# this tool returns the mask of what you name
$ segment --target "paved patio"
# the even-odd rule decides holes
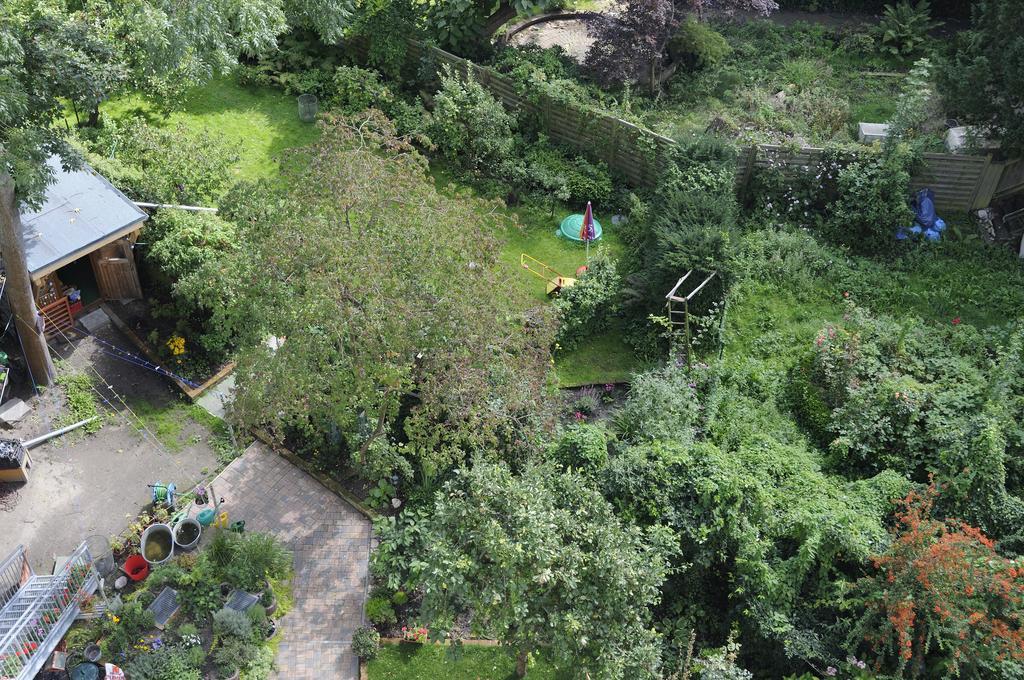
[[[359,676],[357,658],[350,652],[352,632],[363,623],[363,610],[368,584],[368,565],[371,537],[371,522],[346,502],[260,442],[255,442],[223,471],[213,483],[216,494],[226,500],[222,510],[228,511],[230,521],[245,520],[246,530],[274,533],[294,551],[294,608],[282,619],[283,638],[277,659],[278,677],[290,680],[321,679],[356,680]]]

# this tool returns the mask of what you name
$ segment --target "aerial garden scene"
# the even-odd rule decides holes
[[[370,679],[385,680],[864,678],[1024,678],[1024,7],[1020,0],[434,0],[6,0],[0,7],[0,565],[0,680]]]

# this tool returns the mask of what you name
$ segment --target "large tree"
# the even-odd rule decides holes
[[[348,14],[340,0],[259,0],[240,2],[225,0],[6,0],[0,3],[0,235],[8,264],[8,291],[34,379],[45,385],[53,372],[45,342],[39,329],[27,272],[21,273],[23,256],[12,251],[20,247],[22,228],[19,217],[23,204],[38,205],[53,177],[46,158],[57,154],[68,167],[78,163],[54,122],[67,105],[87,113],[86,123],[98,123],[99,104],[123,87],[137,87],[151,94],[166,94],[196,83],[234,64],[240,53],[258,53],[275,48],[277,36],[286,29],[289,12],[299,22],[311,22],[326,37],[337,37]]]
[[[495,263],[500,244],[494,236],[510,226],[493,204],[439,192],[427,172],[426,162],[378,111],[353,119],[324,117],[319,142],[295,153],[285,164],[282,188],[260,186],[234,192],[221,212],[239,224],[239,249],[213,266],[192,293],[213,308],[215,324],[242,339],[234,413],[244,424],[267,426],[280,435],[302,430],[308,443],[319,433],[337,435],[324,439],[321,452],[330,456],[353,450],[357,462],[371,462],[380,474],[390,474],[372,458],[395,446],[428,480],[460,459],[467,450],[525,451],[544,424],[535,417],[543,412],[551,333],[541,316],[528,321],[515,306]],[[269,336],[285,339],[278,350],[263,344]]]
[[[460,642],[453,630],[456,615],[466,610],[472,611],[474,630],[496,637],[516,655],[518,677],[526,675],[529,653],[547,649],[558,661],[586,670],[590,678],[656,678],[660,652],[657,637],[650,625],[650,608],[657,604],[667,562],[664,543],[647,538],[635,527],[621,523],[606,500],[577,474],[556,472],[551,466],[530,467],[518,478],[502,465],[482,463],[460,471],[437,497],[426,531],[427,553],[420,576],[424,595],[422,613],[435,637]]]
[[[1024,7],[1019,0],[982,0],[973,4],[971,29],[958,35],[951,57],[945,62],[939,73],[940,90],[946,99],[948,108],[963,122],[978,126],[986,136],[1000,140],[1003,150],[1010,156],[1024,154]]]

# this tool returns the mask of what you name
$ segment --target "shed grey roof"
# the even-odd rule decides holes
[[[67,172],[63,170],[57,157],[52,157],[46,162],[55,172],[55,182],[47,188],[45,200],[40,209],[22,212],[24,246],[29,272],[35,277],[52,271],[133,230],[133,226],[147,218],[147,214],[87,164],[80,169]]]

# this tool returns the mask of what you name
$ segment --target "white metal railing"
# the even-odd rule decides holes
[[[34,575],[21,585],[18,593],[6,603],[0,613],[0,680],[26,680],[35,676],[79,613],[82,601],[95,592],[98,582],[92,558],[86,546],[83,542],[72,554],[65,565],[53,576]]]
[[[0,611],[15,596],[24,582],[31,578],[34,574],[27,560],[24,547],[20,544],[0,565]]]

